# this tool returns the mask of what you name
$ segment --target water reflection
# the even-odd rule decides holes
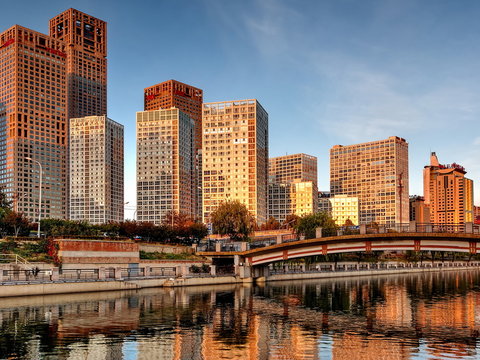
[[[431,359],[451,358],[474,359],[480,357],[478,342],[480,307],[479,271],[457,272],[347,279],[304,281],[267,284],[263,286],[224,286],[170,289],[149,289],[138,292],[118,292],[7,299],[0,299],[0,358],[47,359],[250,359]]]

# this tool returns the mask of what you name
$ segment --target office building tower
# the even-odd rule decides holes
[[[196,203],[195,218],[202,219],[202,172],[201,168],[202,160],[202,115],[203,93],[201,89],[185,84],[175,80],[169,80],[144,89],[144,111],[164,109],[177,108],[192,118],[195,125],[194,136],[195,158],[195,182],[194,186]]]
[[[273,217],[279,222],[283,223],[289,215],[293,214],[299,216],[315,213],[318,209],[317,189],[315,185],[311,180],[307,182],[277,183],[270,182],[268,185],[268,218]]]
[[[269,161],[269,176],[271,180],[276,183],[284,183],[282,184],[297,182],[306,182],[310,181],[317,185],[317,157],[301,153],[300,154],[296,154],[270,158]]]
[[[294,154],[269,159],[269,180],[268,217],[273,217],[282,223],[288,215],[294,214],[299,216],[316,212],[318,205],[317,174],[317,158],[313,156],[304,154]]]
[[[66,218],[66,157],[67,141],[66,106],[66,44],[47,35],[16,25],[0,34],[0,184],[13,204],[14,210],[23,213],[32,220],[38,219],[39,201],[41,197],[41,217]]]
[[[169,212],[182,213],[190,217],[194,217],[195,207],[194,178],[194,121],[185,113],[177,108],[172,109],[137,112],[137,221],[151,222],[157,225],[162,224]]]
[[[267,210],[268,149],[268,114],[256,99],[208,103],[203,104],[203,147],[202,151],[203,161],[203,222],[208,223],[210,213],[216,209],[221,202],[229,200],[238,200],[245,205],[256,219],[258,224],[266,222]]]
[[[67,102],[68,108],[67,114],[68,118],[78,118],[86,116],[107,114],[107,27],[106,22],[81,12],[75,9],[69,9],[50,20],[49,25],[51,37],[63,41],[66,46],[67,62],[66,66],[68,94]]]
[[[430,158],[430,165],[424,166],[424,203],[430,207],[430,219],[431,223],[440,224],[461,224],[474,221],[473,210],[473,181],[465,177],[466,172],[463,167],[455,163],[447,165],[440,164],[435,153],[432,152]]]
[[[383,140],[347,146],[337,145],[330,149],[330,183],[332,195],[345,195],[349,197],[358,197],[359,205],[359,224],[366,224],[374,222],[378,224],[408,223],[409,219],[408,164],[408,143],[402,138],[393,136]]]
[[[124,220],[124,127],[104,115],[70,119],[69,129],[70,139],[69,155],[70,163],[69,169],[70,175],[70,202],[69,211],[71,220],[84,220],[94,224],[104,224],[111,221],[118,222]]]

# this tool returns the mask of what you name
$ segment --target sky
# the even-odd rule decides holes
[[[475,204],[480,205],[480,43],[480,2],[473,0],[264,0],[194,0],[184,1],[146,0],[142,1],[102,0],[67,1],[63,0],[23,0],[2,4],[2,31],[15,23],[48,34],[48,20],[71,6],[108,22],[108,116],[125,126],[125,187],[126,217],[132,217],[135,205],[135,112],[143,110],[143,89],[169,79],[174,79],[203,89],[205,102],[256,98],[269,113],[269,157],[303,152],[318,157],[319,190],[329,190],[329,149],[336,144],[347,145],[399,136],[409,142],[409,194],[423,195],[422,169],[428,164],[430,152],[435,151],[441,164],[457,162],[466,168],[468,177],[475,181]]]

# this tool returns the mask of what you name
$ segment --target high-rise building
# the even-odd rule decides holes
[[[425,204],[424,197],[418,196],[410,196],[409,201],[410,199],[410,204],[409,209],[410,213],[409,220],[414,221],[421,224],[430,223],[430,211],[429,206]]]
[[[272,181],[276,183],[306,182],[310,181],[317,185],[317,157],[301,153],[300,154],[296,154],[270,158],[269,161],[269,176]]]
[[[372,222],[380,224],[409,223],[409,196],[408,187],[409,183],[408,162],[408,143],[403,139],[392,135],[389,139],[347,146],[337,145],[330,149],[330,183],[332,195],[345,195],[351,197],[358,197],[359,207],[360,224],[366,224]]]
[[[194,121],[186,113],[176,108],[171,109],[137,112],[137,220],[145,222],[151,222],[158,225],[164,222],[166,215],[171,212],[183,213],[190,217],[194,217],[195,207],[194,178]]]
[[[221,202],[228,200],[238,200],[243,203],[257,220],[258,224],[266,222],[267,210],[268,149],[268,114],[256,99],[208,103],[203,104],[203,147],[202,151],[203,161],[203,222],[209,222],[209,214],[216,209]]]
[[[201,89],[180,82],[175,80],[169,80],[144,89],[144,110],[146,111],[163,109],[178,108],[193,119],[195,126],[194,134],[195,160],[195,182],[194,186],[196,203],[195,218],[202,219],[202,171],[201,167],[202,161],[202,115],[203,93]]]
[[[67,65],[67,78],[68,96],[67,100],[68,110],[67,114],[68,118],[78,118],[86,116],[107,114],[107,27],[106,22],[72,8],[71,8],[51,19],[49,24],[50,36],[66,43]]]
[[[71,220],[85,220],[93,224],[104,224],[110,221],[124,221],[124,130],[122,126],[104,115],[70,119],[69,133],[70,137],[69,157],[70,161],[70,202],[69,211]]]
[[[268,217],[273,217],[281,222],[285,220],[288,215],[294,214],[299,216],[316,212],[318,206],[317,173],[317,157],[304,154],[293,154],[269,159],[269,179]]]
[[[284,222],[289,215],[293,214],[299,216],[314,213],[318,211],[318,193],[317,188],[311,180],[306,182],[280,183],[269,182],[268,187],[268,218],[272,217],[280,222]]]
[[[14,210],[23,213],[32,220],[38,218],[40,188],[42,192],[41,217],[66,218],[66,159],[67,137],[66,110],[66,44],[47,35],[16,25],[0,34],[0,185],[3,186],[9,199],[13,201]]]
[[[435,153],[433,151],[430,157],[430,165],[424,166],[424,203],[430,207],[430,219],[431,223],[442,224],[461,224],[474,221],[473,212],[473,181],[465,177],[466,172],[463,167],[455,163],[447,165],[440,164]]]

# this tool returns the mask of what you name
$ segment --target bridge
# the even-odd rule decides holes
[[[283,261],[314,256],[347,253],[372,253],[376,251],[410,251],[417,252],[424,251],[457,252],[473,255],[480,253],[480,227],[471,223],[456,225],[434,224],[417,224],[411,221],[409,224],[395,225],[388,227],[368,227],[364,225],[354,231],[339,230],[335,236],[323,237],[321,229],[317,229],[317,237],[313,239],[290,241],[286,242],[279,238],[273,241],[263,243],[261,247],[253,248],[252,244],[231,244],[227,246],[217,244],[215,251],[201,251],[197,254],[218,260],[234,259],[235,265],[258,266]],[[356,232],[350,235],[344,235],[348,232]]]

